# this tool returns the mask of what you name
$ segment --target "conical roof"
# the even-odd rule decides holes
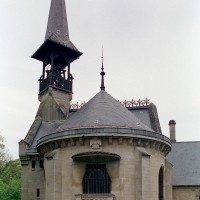
[[[81,56],[82,54],[74,45],[70,40],[69,37],[68,24],[66,11],[65,0],[51,0],[51,4],[48,21],[46,33],[44,42],[39,48],[32,56],[32,58],[39,60],[46,63],[47,64],[51,64],[50,54],[52,56],[52,52],[60,56],[56,56],[56,59],[60,61],[59,65],[66,66]]]
[[[154,132],[153,130],[145,125],[127,109],[124,107],[116,100],[113,97],[103,90],[102,90],[98,93],[88,102],[79,110],[67,119],[65,123],[61,125],[57,131],[62,131],[72,129],[88,128],[99,127],[110,127],[127,128],[143,130]]]
[[[46,33],[45,40],[49,40],[54,41],[63,45],[73,50],[79,51],[77,49],[70,40],[69,37],[68,25],[66,9],[65,0],[51,0],[51,4],[48,21]]]
[[[51,5],[49,15],[47,27],[45,39],[47,39],[53,34],[57,35],[64,41],[68,41],[69,39],[68,25],[66,12],[65,1],[66,0],[52,0],[51,3]]]

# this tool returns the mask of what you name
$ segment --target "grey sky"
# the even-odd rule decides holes
[[[162,128],[163,134],[168,136],[168,122],[171,118],[177,121],[177,141],[200,140],[200,127],[199,123],[200,117],[200,34],[200,0],[194,0],[70,0],[66,0],[69,27],[70,39],[83,54],[80,59],[74,62],[71,67],[74,78],[74,91],[73,102],[87,101],[99,91],[100,83],[101,49],[104,45],[104,63],[106,75],[105,79],[106,91],[119,100],[143,99],[147,97],[156,104]],[[38,79],[41,75],[42,63],[30,58],[44,40],[50,4],[50,0],[1,0],[0,17],[1,36],[0,40],[1,70],[0,89],[1,93],[0,104],[0,130],[6,138],[7,146],[14,158],[18,156],[18,141],[24,138],[34,119],[39,103],[37,99],[38,89]]]

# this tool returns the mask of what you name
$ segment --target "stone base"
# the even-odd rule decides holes
[[[115,195],[111,194],[76,194],[75,196],[76,200],[114,200]]]

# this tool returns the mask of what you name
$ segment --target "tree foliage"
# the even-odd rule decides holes
[[[20,163],[19,159],[15,160],[12,160],[10,156],[5,147],[4,140],[4,139],[0,134],[0,199],[3,200],[20,200],[20,185],[21,181],[20,178],[21,174],[20,169],[21,171]]]
[[[4,166],[4,165],[6,162],[8,158],[6,157],[8,157],[7,154],[5,147],[4,140],[3,136],[0,135],[0,167]]]

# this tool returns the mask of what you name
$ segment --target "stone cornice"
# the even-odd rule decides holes
[[[40,144],[50,140],[58,140],[65,137],[70,138],[76,137],[80,135],[94,135],[105,136],[118,135],[136,137],[145,137],[155,139],[159,139],[171,145],[171,142],[169,138],[159,133],[147,131],[146,130],[134,129],[123,127],[85,127],[83,128],[75,129],[71,129],[54,133],[49,134],[40,138],[37,142],[37,146],[41,145]]]
[[[95,137],[101,138],[103,140],[107,140],[108,145],[112,145],[113,144],[113,140],[117,140],[118,145],[121,145],[125,143],[128,145],[150,148],[163,152],[165,156],[166,155],[171,151],[171,144],[170,139],[160,134],[152,132],[138,130],[122,129],[116,128],[113,130],[109,130],[113,132],[111,133],[113,134],[110,133],[108,128],[94,129],[93,127],[92,130],[84,129],[74,130],[74,134],[72,134],[70,129],[70,135],[67,131],[63,132],[60,132],[49,135],[46,136],[39,139],[37,145],[37,150],[42,154],[44,154],[52,150],[69,146],[84,145],[85,145],[85,140],[88,139]]]

